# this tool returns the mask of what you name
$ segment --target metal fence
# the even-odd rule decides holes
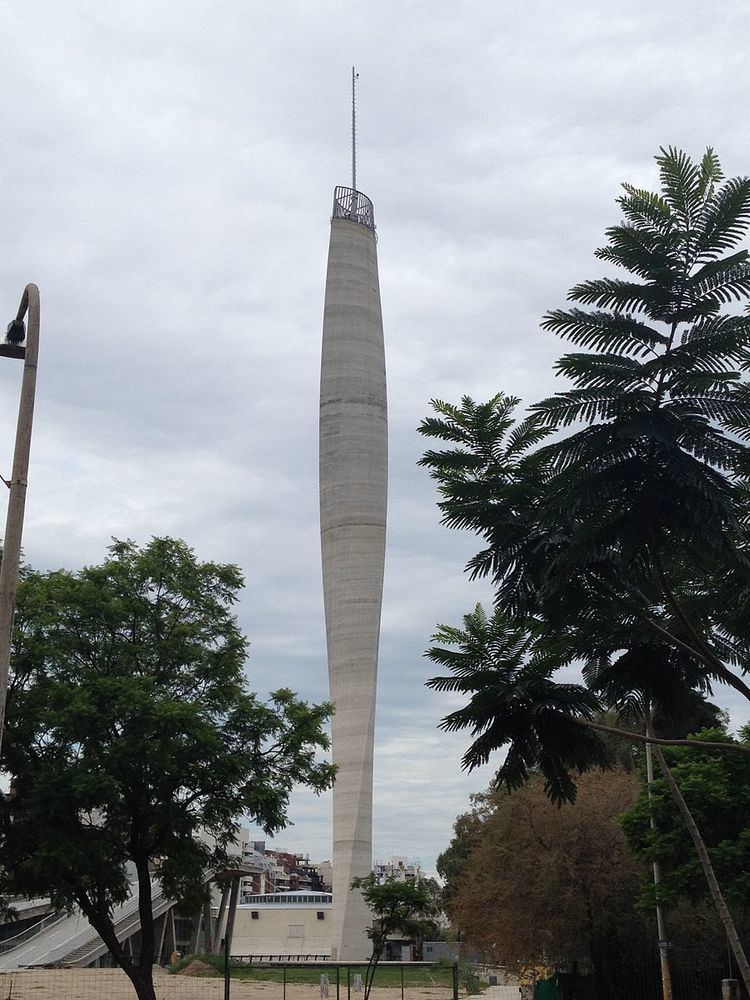
[[[645,945],[641,948],[624,949],[601,944],[596,950],[592,967],[554,972],[539,977],[531,989],[526,989],[525,996],[532,1000],[663,1000],[664,995],[659,958],[656,947]],[[737,975],[736,969],[725,951],[721,949],[705,950],[682,940],[670,952],[672,995],[675,1000],[722,1000],[722,982]],[[745,990],[740,988],[740,1000],[748,1000]]]
[[[272,995],[280,1000],[310,1000],[314,995],[323,1000],[357,1000],[363,998],[367,965],[362,963],[302,962],[257,962],[250,957],[234,956],[230,963],[230,975],[240,981],[275,984],[276,989]],[[417,997],[433,1000],[458,1000],[459,992],[457,965],[416,962],[380,962],[376,970],[373,981],[373,989],[380,1000],[413,1000]]]
[[[189,965],[177,974],[155,966],[154,987],[157,1000],[363,1000],[366,965],[345,963],[284,962],[262,963],[233,957],[227,969],[210,968],[191,972]],[[109,968],[74,969],[37,969],[0,973],[0,1000],[134,1000],[137,992],[122,970]],[[427,963],[382,963],[374,977],[372,1000],[458,1000],[459,992],[456,967]]]
[[[218,960],[215,966],[188,966],[175,974],[158,967],[154,969],[155,1000],[364,1000],[365,964],[318,962],[262,962],[234,957],[227,968]],[[652,962],[638,961],[627,955],[616,969],[613,964],[599,969],[597,973],[559,973],[538,978],[535,984],[493,973],[479,987],[485,1000],[663,1000],[659,974]],[[134,1000],[137,994],[125,974],[117,968],[72,968],[68,969],[37,969],[0,973],[0,1000]],[[456,966],[424,963],[384,963],[376,972],[371,1000],[463,1000],[468,992]],[[676,961],[673,967],[674,1000],[722,1000],[722,975],[693,963]]]

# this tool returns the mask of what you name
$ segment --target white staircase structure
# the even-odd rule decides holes
[[[107,947],[81,911],[76,909],[69,915],[50,914],[12,938],[0,942],[0,972],[35,967],[88,967],[108,953]],[[195,928],[193,945],[196,949],[201,928],[204,936],[216,937],[215,946],[226,933],[231,938],[241,879],[249,875],[261,874],[265,871],[263,859],[249,857],[226,869],[206,872],[204,878],[207,885],[217,880],[223,887],[222,900],[214,936],[212,932],[211,908],[207,901],[202,917]],[[118,940],[127,947],[140,929],[137,880],[133,874],[130,880],[130,898],[113,910],[113,920]],[[174,920],[168,921],[176,904],[174,900],[163,896],[157,885],[153,885],[152,909],[157,939],[155,943],[155,960],[159,961],[168,931],[172,935],[166,938],[167,950],[175,939]]]
[[[84,967],[90,965],[107,953],[106,947],[86,918],[78,909],[71,914],[45,918],[15,937],[1,943],[3,950],[0,954],[0,971],[9,971],[24,968],[52,966]],[[115,909],[113,916],[118,939],[123,943],[140,931],[137,886],[133,886],[133,896]],[[155,920],[166,913],[174,905],[174,901],[164,898],[157,890],[153,899],[153,912]]]

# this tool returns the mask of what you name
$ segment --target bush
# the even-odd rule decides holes
[[[458,963],[458,976],[459,984],[465,988],[468,995],[480,995],[483,991],[484,985],[477,974],[473,965],[465,959],[460,959]]]
[[[175,974],[180,972],[192,962],[198,960],[212,966],[218,974],[223,974],[224,970],[224,959],[222,955],[214,953],[205,953],[201,954],[189,954],[182,957],[175,963],[167,966],[167,971],[171,974]]]

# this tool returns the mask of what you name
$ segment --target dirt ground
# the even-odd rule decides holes
[[[135,991],[125,975],[120,969],[68,969],[62,970],[41,970],[0,973],[0,1000],[135,1000]],[[218,978],[196,978],[179,975],[171,975],[160,969],[154,969],[155,990],[158,1000],[220,1000],[223,996],[223,981]],[[233,980],[231,986],[231,1000],[282,1000],[282,984],[276,983],[254,982]],[[320,1000],[320,987],[300,984],[287,984],[286,1000]],[[450,990],[407,988],[404,1000],[450,1000]],[[373,991],[378,1000],[401,1000],[401,990],[396,988],[380,988]],[[335,1000],[335,985],[331,984],[330,1000]],[[351,1000],[361,1000],[362,993],[352,993]],[[346,989],[342,987],[340,1000],[347,1000]]]

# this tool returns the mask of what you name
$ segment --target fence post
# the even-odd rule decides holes
[[[739,981],[735,979],[726,979],[722,981],[722,1000],[740,1000],[740,990]]]
[[[351,1000],[351,970],[349,966],[347,966],[347,1000]]]
[[[337,966],[336,971],[336,1000],[339,1000],[340,980],[340,968],[341,967]]]
[[[286,989],[287,971],[287,967],[284,963],[283,970],[283,1000],[286,1000]]]
[[[400,974],[401,984],[401,1000],[404,1000],[404,967],[402,962],[400,971],[401,975]]]
[[[458,1000],[459,995],[458,986],[458,962],[453,962],[452,973],[453,995],[453,1000]]]
[[[229,953],[230,947],[228,937],[225,937],[222,942],[224,954],[224,1000],[230,1000],[230,982]]]

